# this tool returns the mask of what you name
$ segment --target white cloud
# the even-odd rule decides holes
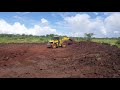
[[[94,12],[95,15],[98,15],[100,13]]]
[[[41,21],[41,23],[48,23],[48,21],[46,19],[42,18]]]
[[[26,20],[21,17],[16,15],[17,16],[13,16],[13,18],[14,18],[21,21],[25,21]]]
[[[51,28],[49,21],[44,18],[43,18],[38,22],[40,23],[34,24],[33,28],[28,28],[23,24],[22,24],[19,22],[14,22],[14,24],[10,24],[4,20],[2,18],[0,21],[0,33],[15,34],[28,34],[37,35],[54,34],[64,35],[73,36],[80,36],[80,37],[84,36],[84,33],[94,33],[95,35],[95,37],[120,37],[120,13],[118,12],[114,13],[114,12],[109,13],[108,11],[108,13],[104,13],[104,16],[95,16],[95,18],[93,18],[88,14],[83,14],[69,15],[69,13],[65,14],[61,14],[63,19],[63,21],[55,22],[57,24],[52,27],[59,29],[58,30]],[[14,18],[21,19],[23,18],[16,15]],[[60,30],[62,31],[59,31]]]
[[[79,35],[82,36],[84,36],[84,33],[87,33],[92,32],[96,34],[97,32],[97,34],[101,33],[106,34],[105,30],[103,26],[103,22],[101,17],[97,17],[94,19],[93,19],[87,14],[76,14],[75,16],[67,17],[64,18],[64,20],[70,31],[71,29],[71,33],[74,33],[74,35],[79,36]]]
[[[17,16],[13,16],[13,18],[20,19],[22,18],[20,17],[16,15]]]
[[[49,22],[44,18],[42,18],[40,24],[40,25],[45,26],[49,26]]]
[[[120,33],[120,13],[111,13],[107,14],[106,12],[107,16],[108,17],[98,16],[94,18],[93,19],[90,15],[86,14],[77,14],[74,16],[67,16],[63,18],[65,20],[62,22],[58,22],[61,27],[63,27],[61,26],[67,27],[66,32],[68,31],[68,35],[75,36],[84,36],[84,33],[94,33],[95,35],[95,37],[116,37],[120,36],[119,31]]]
[[[50,15],[55,18],[55,17],[59,16],[57,14],[53,13]]]
[[[2,20],[4,19],[0,20],[0,33],[2,34],[6,34],[4,33],[9,34],[23,34],[30,35],[28,34],[37,35],[41,35],[52,34],[56,34],[56,32],[57,34],[56,29],[54,29],[48,26],[42,27],[38,25],[34,25],[34,27],[33,28],[29,28],[25,27],[25,25],[18,22],[16,22],[12,25],[8,23],[4,20]]]
[[[120,34],[120,31],[113,31],[115,32],[113,33]]]
[[[120,29],[120,13],[114,13],[112,14],[105,19],[105,24],[107,29],[108,27],[109,31],[109,32],[113,30],[117,31],[115,30],[119,31]]]
[[[107,16],[114,14],[119,14],[119,12],[104,12],[104,15]]]

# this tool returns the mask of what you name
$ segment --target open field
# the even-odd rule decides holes
[[[12,35],[8,34],[0,34],[0,43],[46,43],[51,39],[52,35],[44,36],[39,36],[25,35],[14,35],[10,34]],[[93,43],[94,42],[101,43],[107,43],[112,45],[116,45],[117,40],[117,38],[92,38]],[[85,39],[81,37],[82,38],[78,37],[74,37],[74,38],[76,42],[85,41]],[[118,45],[116,46],[120,47],[120,45]]]
[[[92,41],[94,42],[103,43],[107,43],[112,45],[116,45],[117,39],[116,38],[110,39],[112,38],[93,38]]]
[[[48,41],[50,38],[51,37],[39,36],[25,35],[14,35],[10,34],[12,35],[8,34],[1,34],[0,37],[0,43],[44,43],[48,42]]]
[[[70,45],[66,48],[58,48],[54,49],[50,48],[46,48],[46,44],[34,43],[29,44],[25,43],[19,44],[0,44],[0,77],[5,78],[12,78],[16,77],[21,78],[21,77],[26,78],[26,77],[33,78],[31,77],[49,78],[53,77],[54,78],[107,78],[112,78],[119,77],[120,79],[120,49],[115,46],[112,46],[104,44],[100,44],[93,42],[79,42],[81,43],[77,43]]]

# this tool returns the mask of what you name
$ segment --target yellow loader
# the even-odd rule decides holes
[[[69,45],[73,43],[75,41],[73,39],[66,36],[65,37],[55,36],[48,42],[47,47],[49,48],[53,47],[52,48],[64,47],[63,48],[67,47],[67,45]]]

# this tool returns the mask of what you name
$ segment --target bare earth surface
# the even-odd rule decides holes
[[[56,49],[48,48],[47,49],[45,44],[0,44],[0,78],[116,78],[116,77],[120,78],[120,49],[114,46],[107,45],[103,44],[100,44],[92,42],[81,42],[79,43],[78,43],[70,45],[66,48],[58,48]]]

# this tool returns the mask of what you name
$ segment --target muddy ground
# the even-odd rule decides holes
[[[48,48],[47,49],[45,44],[0,44],[0,78],[120,78],[120,49],[115,46],[111,46],[106,44],[100,44],[92,42],[79,42],[81,43],[77,43],[70,45],[66,48],[58,48],[56,49]]]

